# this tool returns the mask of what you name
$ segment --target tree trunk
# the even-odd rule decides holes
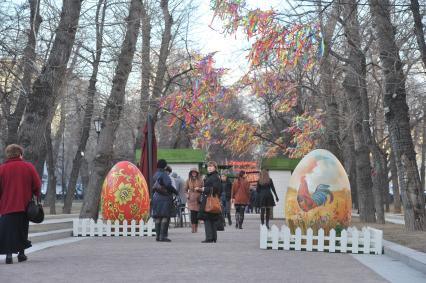
[[[384,203],[385,177],[387,180],[387,176],[385,176],[385,161],[383,160],[383,156],[380,149],[377,145],[371,145],[374,165],[374,184],[373,189],[374,201],[374,205],[376,210],[377,222],[381,224],[385,224],[384,209]]]
[[[377,145],[380,155],[380,159],[382,168],[381,181],[381,187],[383,194],[383,199],[385,207],[385,212],[390,212],[390,203],[389,182],[389,172],[387,154]]]
[[[124,103],[125,90],[127,81],[132,68],[132,63],[139,31],[140,24],[140,20],[142,13],[142,5],[140,0],[131,0],[129,11],[129,15],[126,19],[127,27],[125,38],[122,44],[121,51],[118,59],[118,63],[113,80],[112,90],[104,111],[104,117],[105,125],[100,135],[99,143],[96,150],[96,154],[93,165],[93,171],[90,177],[89,183],[80,214],[80,218],[92,218],[97,220],[101,190],[105,175],[110,168],[113,155],[113,146],[115,138],[115,134],[120,122],[121,111]]]
[[[172,37],[171,32],[171,28],[173,24],[173,19],[168,9],[168,0],[161,0],[160,4],[163,14],[165,26],[164,27],[164,31],[162,35],[162,39],[161,44],[160,51],[153,89],[153,98],[155,99],[161,96],[164,83],[164,78],[165,76],[167,63],[166,63],[169,53],[169,47]]]
[[[142,52],[141,81],[140,111],[137,133],[134,148],[135,152],[141,147],[143,138],[143,128],[146,122],[148,111],[149,111],[151,98],[150,97],[151,68],[150,48],[151,50],[151,32],[152,28],[151,23],[151,16],[148,11],[149,7],[146,2],[142,4]]]
[[[96,13],[96,53],[94,62],[92,64],[92,73],[87,92],[87,98],[85,111],[83,120],[82,131],[80,136],[80,140],[77,151],[74,157],[72,168],[68,184],[68,190],[64,202],[63,213],[67,214],[71,214],[72,203],[73,201],[82,160],[83,158],[90,132],[94,106],[94,99],[96,92],[96,88],[97,76],[103,48],[103,30],[105,19],[106,6],[105,0],[99,0],[98,3]],[[102,4],[103,6],[101,11]]]
[[[393,196],[394,212],[399,213],[401,213],[401,198],[400,194],[398,177],[394,154],[391,150],[390,157],[390,165],[392,182],[393,194]]]
[[[408,107],[406,100],[405,77],[403,71],[403,66],[399,56],[399,50],[395,42],[395,28],[390,21],[391,17],[389,9],[390,5],[389,0],[369,0],[370,4],[370,8],[375,24],[376,34],[380,51],[381,64],[385,86],[384,104],[386,124],[387,124],[390,136],[390,143],[395,155],[395,160],[399,175],[399,180],[404,208],[404,217],[406,229],[410,231],[421,230],[425,230],[426,226],[425,212],[423,191],[416,161],[416,155],[410,131]]]
[[[22,88],[19,94],[18,100],[14,111],[11,115],[7,117],[7,130],[8,128],[6,143],[7,144],[17,143],[18,139],[18,128],[25,110],[25,107],[27,103],[27,99],[31,94],[32,79],[34,74],[35,69],[34,65],[36,60],[36,54],[35,50],[36,46],[36,39],[42,19],[39,12],[40,10],[40,0],[29,0],[30,8],[30,26],[27,44],[24,50],[24,54],[22,59],[23,63],[23,67]]]
[[[172,37],[171,33],[171,29],[173,24],[173,19],[169,11],[168,6],[168,0],[161,0],[160,6],[162,10],[165,24],[164,29],[162,36],[160,51],[154,83],[153,89],[152,98],[155,102],[161,95],[163,90],[164,80],[167,64],[167,59],[169,55],[169,47]],[[154,112],[153,117],[153,125],[157,123],[159,109],[157,107],[150,113]]]
[[[344,125],[340,128],[348,128],[347,133],[342,140],[342,143],[344,147],[343,153],[344,165],[346,172],[347,172],[350,184],[352,202],[353,208],[359,210],[357,191],[356,174],[356,170],[355,153],[353,133],[352,128],[350,125],[351,121],[350,116],[349,119],[347,118]],[[343,103],[343,112],[348,113],[349,111],[346,103]]]
[[[420,171],[421,179],[421,187],[424,191],[425,189],[425,173],[426,167],[425,169],[426,163],[426,137],[426,106],[425,99],[423,99],[423,114],[422,133],[422,144],[421,149],[422,147],[421,160],[421,167]]]
[[[383,198],[378,198],[376,189],[373,197],[373,181],[371,175],[370,152],[367,135],[371,135],[369,128],[367,133],[363,127],[364,117],[364,112],[369,112],[368,107],[368,103],[364,104],[361,97],[362,89],[362,75],[365,79],[365,73],[362,73],[362,63],[365,62],[365,57],[360,48],[359,22],[358,21],[357,3],[353,0],[349,0],[343,5],[344,27],[349,49],[349,56],[343,86],[349,103],[350,115],[353,119],[352,124],[355,154],[357,192],[360,218],[363,222],[376,222],[375,209],[376,210],[378,221],[384,223],[383,206],[381,210],[377,203]]]
[[[424,65],[424,68],[426,68],[426,43],[424,33],[424,29],[422,21],[422,17],[420,13],[419,4],[418,0],[411,0],[411,4],[410,6],[413,14],[414,22],[414,30],[416,35],[416,39],[419,47],[420,52],[422,56],[422,60]]]
[[[49,124],[46,129],[45,138],[46,138],[47,158],[46,162],[48,174],[48,182],[45,202],[45,206],[50,206],[50,214],[56,214],[56,205],[55,207],[56,199],[56,183],[57,181],[55,171],[55,164],[53,155],[53,151],[51,135],[51,125]]]
[[[56,186],[57,182],[56,171],[56,167],[58,154],[61,142],[61,138],[65,129],[65,117],[64,102],[62,102],[61,111],[61,116],[60,120],[59,127],[55,135],[54,141],[54,145],[52,147],[51,130],[51,125],[50,123],[46,129],[45,137],[46,139],[46,146],[47,152],[46,156],[47,158],[48,182],[47,190],[46,195],[45,206],[49,206],[50,210],[50,214],[56,214]]]
[[[339,119],[338,104],[335,95],[336,90],[334,88],[333,67],[330,55],[332,37],[337,23],[337,18],[339,13],[339,5],[335,4],[332,11],[329,16],[325,25],[321,24],[324,41],[324,52],[320,64],[321,90],[322,94],[325,98],[326,103],[324,143],[324,148],[330,151],[342,162],[342,156],[339,139],[340,132],[339,127]]]
[[[45,132],[47,126],[51,121],[55,110],[56,102],[66,69],[73,45],[77,28],[81,6],[81,0],[64,0],[59,25],[57,29],[54,43],[47,62],[42,71],[34,83],[32,95],[29,97],[22,124],[19,130],[19,143],[25,148],[25,159],[35,164],[38,174],[42,175],[43,166],[45,157],[43,153],[45,150],[44,135],[39,134]]]

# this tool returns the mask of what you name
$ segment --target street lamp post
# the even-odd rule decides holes
[[[97,134],[97,143],[99,140],[99,135],[101,131],[103,125],[102,125],[103,123],[102,119],[99,117],[98,117],[94,119],[94,122],[95,130]]]

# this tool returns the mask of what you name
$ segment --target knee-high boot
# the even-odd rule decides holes
[[[244,220],[244,210],[242,210],[239,218],[240,223],[239,224],[239,228],[242,229],[242,225]]]
[[[159,241],[166,242],[171,242],[170,238],[169,240],[168,237],[168,230],[169,222],[167,218],[163,218],[161,222],[161,226],[160,239]]]
[[[227,213],[228,223],[230,225],[232,225],[231,214],[229,212]]]
[[[156,219],[155,222],[156,239],[156,241],[159,241],[160,240],[161,226],[161,219]]]

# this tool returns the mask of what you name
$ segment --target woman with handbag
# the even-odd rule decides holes
[[[189,177],[187,181],[186,180],[185,190],[187,194],[187,204],[191,214],[192,233],[197,233],[198,225],[198,214],[200,207],[200,197],[202,190],[203,185],[203,181],[200,177],[198,169],[192,168],[189,173]]]
[[[39,198],[41,191],[41,182],[38,174],[32,164],[23,160],[23,148],[17,144],[12,144],[6,147],[6,162],[0,165],[0,254],[6,254],[6,264],[13,264],[12,253],[18,253],[18,263],[27,260],[24,250],[32,246],[28,238],[29,221],[26,214],[27,207],[34,194]]]
[[[261,208],[261,224],[264,225],[265,223],[265,212],[266,214],[266,225],[269,230],[269,221],[272,207],[276,205],[272,193],[272,191],[275,196],[276,203],[279,201],[272,179],[269,176],[267,169],[262,169],[260,173],[259,178],[257,185],[256,192],[257,190],[256,206]]]
[[[204,181],[204,185],[202,197],[202,202],[200,207],[199,218],[204,220],[205,227],[205,231],[206,239],[201,243],[212,243],[217,241],[217,230],[216,221],[222,221],[221,214],[221,207],[219,198],[221,194],[221,181],[218,174],[217,169],[217,163],[213,161],[207,162],[207,169],[208,173]]]
[[[160,159],[157,163],[157,171],[153,178],[154,183],[153,187],[152,208],[152,216],[155,220],[156,241],[165,242],[172,242],[168,237],[168,229],[173,208],[173,194],[178,195],[178,193],[172,185],[171,179],[165,170],[167,163],[164,159]]]

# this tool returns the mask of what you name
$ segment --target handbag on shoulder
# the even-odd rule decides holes
[[[157,192],[162,195],[167,195],[169,194],[166,188],[160,184],[158,180],[154,183],[153,187],[153,191],[156,192]]]
[[[220,201],[218,197],[213,195],[213,193],[212,193],[207,196],[207,197],[205,209],[205,212],[219,214],[217,213],[221,213],[221,206]]]
[[[39,223],[43,222],[44,218],[44,211],[41,203],[41,199],[37,197],[35,201],[33,196],[31,201],[29,202],[27,206],[26,213],[28,220],[34,223]]]

